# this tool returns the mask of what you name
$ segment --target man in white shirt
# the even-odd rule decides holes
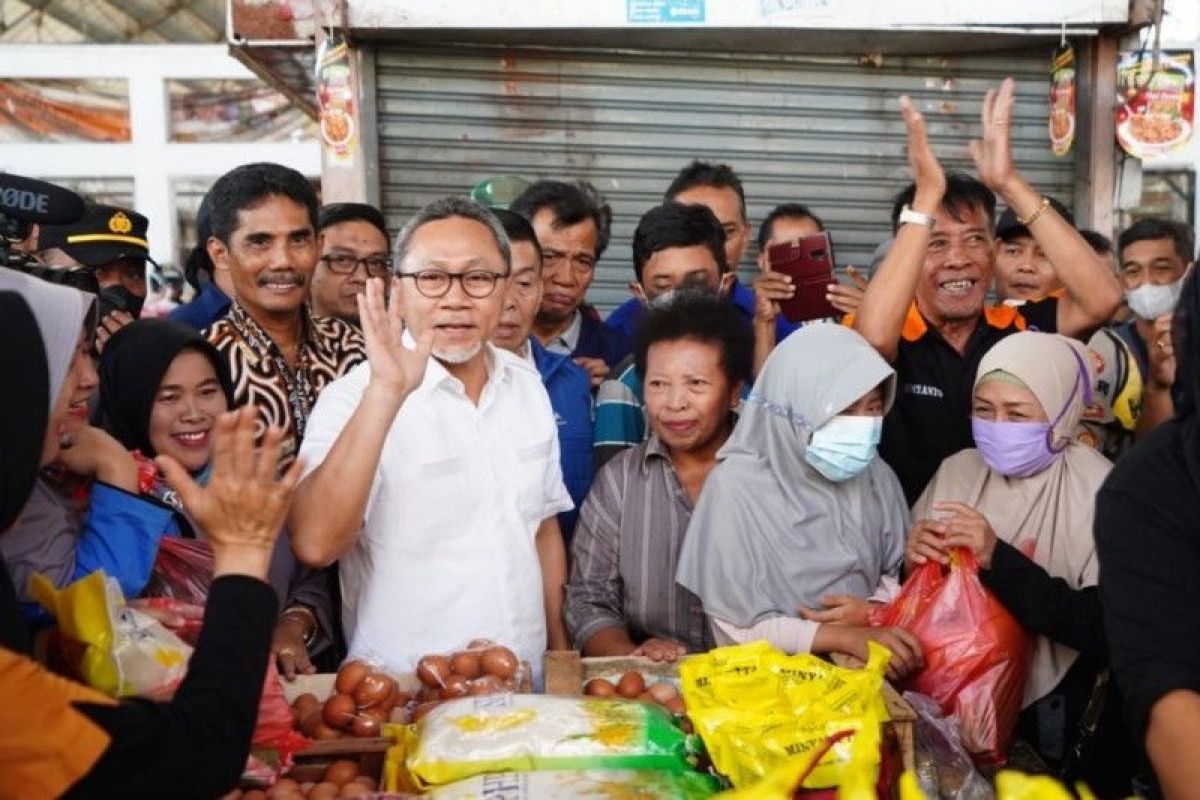
[[[326,388],[311,415],[301,454],[308,473],[298,489],[289,518],[293,547],[304,563],[323,566],[340,559],[344,625],[351,655],[376,656],[392,670],[410,671],[421,654],[458,649],[482,636],[511,646],[539,678],[543,651],[569,646],[561,612],[567,561],[556,514],[573,507],[561,477],[555,419],[537,370],[526,361],[489,343],[499,319],[512,259],[508,239],[493,215],[470,201],[447,197],[420,210],[398,234],[390,307],[385,307],[382,281],[372,278],[359,304],[368,362]]]

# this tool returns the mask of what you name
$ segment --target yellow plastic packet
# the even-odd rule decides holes
[[[82,653],[74,665],[81,680],[93,688],[113,697],[137,695],[154,699],[167,699],[185,675],[192,648],[152,617],[127,606],[118,584],[101,571],[97,571],[59,590],[45,575],[35,574],[31,580],[31,591],[40,604],[55,616],[58,628],[65,637],[83,645]]]
[[[883,675],[891,653],[872,642],[868,664],[862,669],[840,668],[810,654],[787,656],[764,642],[719,649],[683,661],[680,678],[690,717],[715,767],[737,787],[748,787],[765,778],[782,763],[821,750],[832,735],[847,732],[851,734],[834,745],[807,774],[804,785],[809,789],[835,786],[847,764],[854,761],[864,773],[877,774],[880,757],[882,723],[889,718],[882,696]]]

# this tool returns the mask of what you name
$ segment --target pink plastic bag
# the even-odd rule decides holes
[[[916,568],[892,603],[872,610],[870,620],[873,625],[902,627],[916,636],[921,643],[926,667],[906,682],[906,687],[935,699],[945,715],[957,723],[963,743],[980,765],[1001,765],[1006,760],[1020,710],[1029,659],[1029,640],[1019,623],[983,585],[978,576],[979,567],[970,551],[955,547],[948,570],[932,560]]]

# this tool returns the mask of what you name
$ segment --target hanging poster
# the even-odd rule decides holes
[[[357,132],[357,117],[349,47],[340,31],[334,29],[320,42],[317,55],[317,90],[321,138],[326,154],[334,163],[346,166],[354,161]]]
[[[1194,54],[1189,50],[1166,50],[1159,52],[1157,68],[1151,52],[1123,53],[1118,63],[1117,88],[1119,99],[1124,102],[1116,110],[1116,130],[1119,143],[1126,152],[1139,159],[1150,160],[1179,149],[1187,144],[1193,130],[1195,95]]]
[[[1074,140],[1076,121],[1076,60],[1073,46],[1065,42],[1057,48],[1052,61],[1052,78],[1048,127],[1053,151],[1056,156],[1065,156],[1070,152]]]

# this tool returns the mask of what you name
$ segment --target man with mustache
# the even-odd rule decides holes
[[[316,232],[318,203],[315,191],[303,174],[272,162],[242,165],[219,178],[211,190],[211,234],[205,243],[216,273],[227,273],[235,295],[227,316],[208,329],[205,335],[229,361],[237,405],[254,404],[259,411],[259,436],[269,425],[285,428],[283,466],[290,464],[304,436],[307,419],[320,391],[366,358],[361,334],[340,319],[312,317],[306,308],[318,255]]]
[[[412,671],[422,654],[453,651],[482,636],[504,644],[532,666],[536,685],[545,649],[569,647],[562,611],[567,559],[556,515],[573,507],[562,479],[557,429],[550,401],[535,365],[489,343],[498,326],[512,269],[511,247],[506,233],[491,212],[468,200],[451,197],[431,203],[416,214],[398,234],[389,304],[385,309],[382,280],[370,279],[359,306],[369,361],[330,386],[317,402],[302,452],[307,472],[288,517],[294,551],[310,567],[338,563],[343,596],[343,620],[351,656],[374,655],[393,672]]]

